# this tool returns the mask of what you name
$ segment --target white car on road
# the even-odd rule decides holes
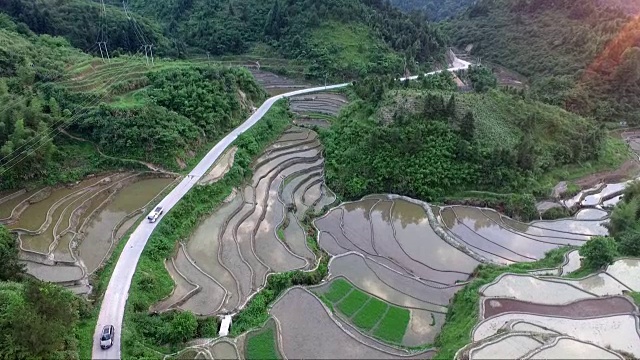
[[[163,213],[164,210],[162,206],[158,206],[148,215],[147,219],[152,223],[156,221]]]

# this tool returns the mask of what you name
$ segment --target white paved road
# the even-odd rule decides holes
[[[161,216],[154,224],[144,220],[131,235],[117,262],[103,299],[94,335],[92,359],[120,359],[121,335],[122,323],[129,290],[134,273],[141,254],[151,234],[162,218]],[[268,99],[250,118],[215,145],[190,173],[158,204],[164,207],[166,214],[199,180],[238,136],[250,128],[262,118],[275,102],[283,98],[309,93],[340,88],[350,85],[350,83],[341,84],[300,90],[278,95]],[[103,351],[100,347],[99,336],[104,325],[114,325],[115,329],[114,345],[109,349]],[[465,69],[471,64],[458,60],[449,71],[455,71]],[[418,78],[416,76],[412,76],[410,80]],[[441,72],[437,71],[426,75]]]

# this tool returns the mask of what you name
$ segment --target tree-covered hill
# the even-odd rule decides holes
[[[134,53],[140,49],[143,39],[154,44],[159,54],[172,55],[177,54],[172,43],[162,33],[162,29],[156,24],[133,13],[126,14],[121,2],[105,7],[106,13],[106,19],[101,18],[102,7],[99,2],[84,0],[8,0],[0,2],[0,11],[9,15],[17,22],[25,23],[36,34],[46,34],[65,37],[75,47],[99,55],[97,41],[102,41],[100,31],[104,31],[109,48],[113,56],[123,52]]]
[[[183,61],[157,60],[155,67],[147,67],[141,58],[123,56],[107,64],[74,48],[63,38],[35,34],[25,27],[14,23],[6,15],[0,14],[0,189],[20,187],[36,181],[51,183],[74,181],[92,172],[128,166],[140,166],[138,162],[150,162],[175,171],[185,166],[212,141],[217,140],[247,117],[254,106],[262,102],[266,94],[246,69],[218,67]]]
[[[307,75],[322,78],[327,74],[334,77],[349,78],[372,72],[381,74],[390,72],[401,74],[406,63],[409,68],[415,68],[415,62],[429,64],[435,61],[443,61],[445,39],[439,30],[420,15],[406,15],[381,0],[222,0],[217,1],[197,0],[129,0],[131,8],[138,13],[163,25],[166,35],[184,42],[187,47],[198,48],[213,55],[238,54],[250,52],[267,57],[281,56],[291,59],[302,59],[308,64]]]
[[[390,0],[390,3],[395,6],[404,11],[424,11],[430,20],[436,21],[440,21],[456,15],[463,11],[472,4],[476,0]]]
[[[624,143],[606,137],[602,128],[594,121],[526,97],[521,92],[476,86],[474,92],[458,93],[450,75],[443,73],[414,83],[398,83],[390,79],[372,78],[357,83],[353,90],[358,100],[352,102],[322,136],[326,149],[327,180],[332,189],[349,199],[356,199],[371,193],[396,193],[432,201],[470,190],[482,190],[503,193],[534,193],[542,195],[554,185],[547,181],[550,173],[576,165],[587,166],[610,161],[614,167],[626,159],[627,154]],[[617,150],[620,156],[615,159],[606,157]]]
[[[626,121],[634,123],[640,122],[640,72],[640,68],[636,65],[640,59],[637,55],[640,36],[638,20],[626,14],[612,3],[593,0],[577,1],[523,0],[480,0],[464,13],[450,22],[446,26],[454,44],[462,48],[473,45],[471,53],[519,72],[531,78],[533,92],[540,100],[566,108],[584,115],[594,116],[605,121]]]

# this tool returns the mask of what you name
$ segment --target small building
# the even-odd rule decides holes
[[[230,327],[232,323],[232,316],[230,315],[224,315],[222,319],[219,332],[219,336],[224,337],[224,336],[228,336]]]

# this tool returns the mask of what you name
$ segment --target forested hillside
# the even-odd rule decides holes
[[[412,11],[416,10],[425,12],[427,16],[430,20],[437,21],[443,20],[456,15],[463,11],[472,4],[476,0],[390,0],[390,3],[395,6],[404,11]]]
[[[0,10],[11,16],[14,20],[25,24],[34,32],[38,34],[46,34],[65,37],[75,47],[92,53],[99,54],[97,42],[102,40],[100,31],[104,32],[112,56],[123,52],[134,53],[140,49],[142,38],[154,44],[159,54],[176,55],[176,50],[171,42],[162,35],[162,29],[155,23],[132,13],[127,16],[121,2],[110,6],[106,6],[106,19],[101,17],[102,6],[98,2],[79,0],[8,0],[0,2]]]
[[[371,79],[357,83],[354,91],[359,99],[344,110],[333,126],[322,134],[326,149],[327,179],[332,189],[352,200],[371,193],[397,193],[432,201],[467,190],[482,190],[506,193],[544,193],[546,184],[539,183],[545,173],[568,165],[597,161],[609,143],[600,127],[594,122],[558,108],[528,99],[517,93],[476,86],[477,92],[457,93],[451,76],[445,73],[411,84],[399,83],[389,79]]]
[[[36,180],[51,183],[74,181],[92,172],[136,163],[128,160],[149,162],[174,170],[184,167],[210,142],[218,139],[247,117],[253,106],[261,102],[266,95],[246,69],[205,66],[196,63],[164,61],[151,68],[145,66],[140,58],[124,57],[108,66],[73,48],[62,38],[36,34],[0,15],[0,114],[0,188],[14,188]],[[77,141],[76,137],[90,142]]]
[[[593,0],[579,1],[517,0],[484,0],[478,2],[462,15],[449,23],[447,27],[455,45],[462,48],[473,45],[471,53],[519,72],[531,78],[533,94],[539,99],[549,103],[564,106],[568,109],[584,115],[592,115],[604,121],[626,121],[634,123],[640,122],[640,66],[640,51],[638,47],[640,23],[617,8],[608,7],[612,3]]]
[[[309,64],[306,75],[323,78],[327,74],[334,77],[351,78],[367,73],[402,73],[405,57],[408,68],[415,68],[415,63],[428,64],[436,60],[443,60],[443,51],[446,42],[440,31],[419,15],[408,16],[380,0],[302,0],[296,1],[274,0],[221,1],[213,2],[202,0],[183,1],[179,0],[129,0],[131,8],[146,17],[155,19],[163,25],[167,36],[184,41],[186,45],[208,51],[211,55],[238,54],[250,52],[267,57],[281,56],[292,59],[303,59]]]

